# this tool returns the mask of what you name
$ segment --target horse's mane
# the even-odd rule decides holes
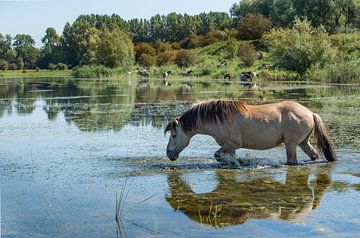
[[[182,114],[178,120],[181,124],[182,128],[185,132],[193,131],[197,127],[198,123],[215,123],[215,124],[219,121],[222,123],[226,121],[230,121],[235,114],[246,111],[246,106],[244,103],[235,101],[227,100],[212,100],[198,103],[193,105],[192,107]],[[174,120],[165,127],[165,132],[175,127]]]

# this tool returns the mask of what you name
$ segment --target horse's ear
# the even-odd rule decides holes
[[[169,130],[170,132],[173,128],[175,131],[175,127],[179,124],[179,118],[177,117],[178,118],[173,118],[166,126],[164,130],[164,136]]]

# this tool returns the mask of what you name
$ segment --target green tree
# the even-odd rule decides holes
[[[107,29],[98,32],[98,37],[99,41],[96,44],[95,49],[96,47],[95,53],[96,63],[112,68],[119,67],[126,67],[132,65],[134,62],[134,47],[132,42],[128,34],[122,30],[116,28],[112,30]]]
[[[57,34],[55,29],[51,27],[50,27],[48,28],[47,28],[45,36],[42,38],[42,42],[44,45],[41,50],[40,52],[40,56],[37,65],[41,68],[48,68],[49,64],[55,64],[59,63],[62,59],[60,44],[60,36]]]
[[[276,63],[277,66],[284,69],[297,72],[301,76],[305,74],[308,69],[315,65],[322,65],[333,58],[333,51],[331,47],[329,38],[326,32],[323,28],[315,28],[311,26],[309,21],[296,19],[292,28],[290,29],[274,29],[269,33],[264,35],[264,42],[269,47],[270,55]]]
[[[7,35],[3,36],[0,32],[0,58],[1,58],[7,61],[8,63],[14,60],[15,58],[15,54],[12,48],[12,37],[9,35]]]
[[[14,41],[13,45],[17,55],[18,61],[21,57],[24,63],[24,67],[29,68],[34,68],[38,57],[38,50],[34,47],[35,43],[35,42],[31,36],[26,34],[19,34],[14,37]]]

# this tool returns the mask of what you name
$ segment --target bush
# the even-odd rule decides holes
[[[0,59],[0,70],[4,70],[3,71],[7,70],[9,65],[8,66],[8,62],[2,59]]]
[[[224,49],[224,58],[230,60],[236,57],[238,53],[238,43],[233,39],[231,39],[227,41]]]
[[[141,42],[135,46],[135,60],[138,61],[142,54],[145,54],[150,56],[154,56],[156,55],[156,51],[154,47],[150,44],[145,42]]]
[[[163,65],[172,63],[174,60],[174,52],[172,51],[165,51],[167,52],[162,52],[157,55],[156,60],[158,66],[162,66]]]
[[[57,65],[56,63],[55,69],[58,70],[67,70],[68,68],[68,66],[66,64],[62,63],[58,63]]]
[[[239,32],[238,34],[238,38],[242,40],[251,40],[260,39],[264,33],[270,31],[272,27],[272,24],[270,20],[263,15],[261,14],[248,14],[238,22],[238,24],[237,28]]]
[[[170,51],[173,49],[171,44],[166,42],[162,42],[159,38],[153,45],[153,46],[155,49],[157,53],[163,52]]]
[[[186,49],[195,48],[199,47],[203,45],[203,40],[204,38],[205,37],[194,34],[191,34],[190,36],[180,41],[180,44],[181,48]]]
[[[114,75],[115,73],[116,75],[116,69],[107,68],[103,66],[84,66],[80,67],[77,67],[73,69],[72,74],[74,77],[79,78],[94,78],[109,77]]]
[[[246,43],[241,44],[238,51],[238,55],[246,67],[249,67],[253,65],[255,61],[256,57],[256,53],[257,53],[254,47],[250,43],[244,42]]]
[[[195,59],[195,57],[191,51],[187,50],[179,50],[176,55],[175,60],[175,64],[180,67],[187,67],[193,63]]]
[[[319,81],[323,81],[333,83],[360,83],[360,70],[359,63],[355,61],[351,61],[341,60],[342,61],[336,63],[327,65],[327,66],[322,69],[317,68],[319,67],[314,67],[313,69],[308,72],[307,76],[310,80]]]
[[[51,70],[51,71],[56,69],[56,65],[52,63],[49,63],[48,65],[48,69]]]
[[[329,38],[326,32],[323,28],[313,28],[307,20],[302,21],[295,19],[292,29],[283,29],[281,28],[272,30],[271,32],[264,35],[264,40],[269,49],[270,56],[275,62],[277,67],[296,72],[301,76],[305,74],[307,70],[308,70],[315,65],[325,65],[326,62],[331,61],[334,57],[334,52],[331,48]]]
[[[142,53],[144,54],[141,54],[137,61],[137,63],[141,66],[145,67],[149,67],[154,65],[156,60],[154,56],[153,55]]]

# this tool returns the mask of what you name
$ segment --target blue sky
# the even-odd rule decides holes
[[[222,11],[229,12],[230,7],[235,3],[239,3],[239,0],[24,0],[0,0],[0,33],[15,35],[21,33],[29,34],[36,40],[36,46],[41,46],[41,39],[44,35],[47,27],[54,27],[60,35],[66,22],[73,22],[80,14],[119,14],[123,19],[140,18],[149,18],[156,14],[166,14],[172,12],[192,14],[213,11]]]

